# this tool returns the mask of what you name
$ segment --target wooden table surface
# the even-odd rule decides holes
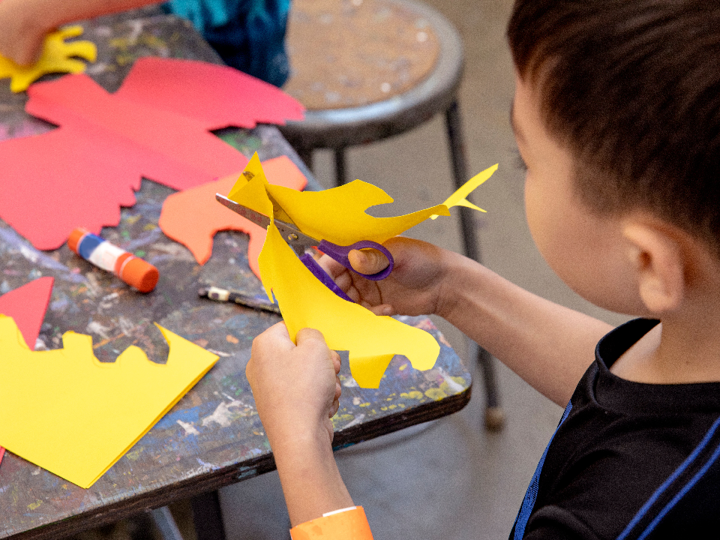
[[[55,286],[39,339],[49,348],[61,347],[60,335],[69,330],[92,335],[97,359],[110,362],[131,343],[141,347],[152,361],[164,362],[168,349],[153,321],[221,356],[217,364],[190,392],[90,489],[82,489],[8,452],[0,466],[0,538],[58,538],[215,489],[274,469],[273,459],[244,373],[253,337],[281,319],[276,315],[199,298],[197,292],[203,284],[214,284],[263,298],[260,282],[247,268],[247,237],[239,233],[224,232],[216,235],[212,259],[200,267],[184,247],[166,238],[157,226],[162,204],[172,190],[144,179],[135,207],[123,209],[120,226],[103,230],[103,235],[111,242],[148,260],[160,270],[160,280],[154,292],[144,295],[131,290],[119,280],[75,256],[66,246],[52,252],[39,252],[0,219],[0,294],[43,276],[54,276]],[[336,429],[335,446],[344,447],[457,411],[469,401],[472,376],[428,318],[400,318],[431,333],[441,342],[441,353],[433,370],[416,372],[404,357],[394,358],[378,390],[359,389],[350,376],[345,362],[341,376],[344,385],[340,408],[333,421]],[[88,74],[109,91],[116,90],[137,57],[150,55],[190,58],[218,62],[218,57],[189,24],[174,17],[143,11],[140,19],[126,16],[106,17],[86,24],[85,37],[98,45],[99,60],[88,68]],[[319,186],[274,126],[260,126],[253,130],[224,129],[217,134],[249,157],[257,150],[262,160],[288,154],[309,176],[311,189]],[[44,132],[53,127],[26,114],[23,110],[26,94],[10,94],[8,80],[0,80],[0,139]]]

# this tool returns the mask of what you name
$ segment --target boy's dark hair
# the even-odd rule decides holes
[[[618,213],[640,207],[706,241],[720,256],[720,0],[516,0],[507,34],[515,64],[520,76],[539,91],[543,118],[548,131],[576,157],[576,183],[583,200],[600,213]]]

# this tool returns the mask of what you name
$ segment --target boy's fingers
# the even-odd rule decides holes
[[[376,315],[385,316],[390,316],[395,315],[395,311],[391,304],[382,304],[381,305],[373,306],[369,305],[365,306]]]
[[[272,326],[267,329],[264,333],[271,334],[276,337],[281,338],[285,338],[288,340],[290,339],[288,331],[284,321],[282,321]]]
[[[323,255],[317,262],[333,279],[337,280],[343,273],[347,273],[347,269],[342,265],[338,262],[331,258],[327,255]]]
[[[341,368],[341,358],[339,354],[335,351],[332,351],[331,353],[334,367],[336,375],[338,374]]]
[[[310,343],[314,341],[321,341],[325,346],[325,342],[323,334],[319,330],[311,328],[304,328],[299,330],[296,336],[296,342],[298,347],[306,343]]]
[[[284,322],[282,321],[277,323],[266,330],[255,339],[260,343],[266,343],[270,340],[275,345],[280,345],[285,349],[291,349],[295,346],[289,336],[287,328]]]
[[[353,250],[348,253],[348,258],[354,270],[359,273],[366,274],[374,274],[382,271],[390,265],[387,257],[380,251],[373,249],[364,249],[362,250]]]
[[[290,337],[284,322],[280,322],[267,329],[253,340],[251,351],[251,358],[246,367],[246,375],[252,386],[256,369],[256,364],[255,357],[259,355],[271,360],[277,357],[277,351],[286,352],[296,348]]]
[[[331,409],[328,414],[328,417],[331,418],[338,412],[339,408],[339,400],[335,399],[332,404]]]
[[[353,284],[352,277],[347,270],[333,277],[335,281],[337,286],[341,289],[346,292],[351,289]]]
[[[342,392],[342,387],[339,378],[336,377],[336,384],[335,389],[334,400],[339,400],[340,397]]]

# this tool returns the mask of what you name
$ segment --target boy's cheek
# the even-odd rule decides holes
[[[528,173],[526,176],[525,189],[525,209],[526,217],[529,229],[537,248],[550,264],[548,257],[552,258],[552,246],[554,238],[557,234],[555,228],[559,226],[557,215],[558,209],[554,208],[556,202],[544,195]]]

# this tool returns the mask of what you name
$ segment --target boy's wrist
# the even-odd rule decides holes
[[[291,523],[294,526],[320,517],[325,513],[353,506],[353,501],[345,487],[336,465],[329,436],[327,430],[319,428],[289,435],[276,432],[270,437],[270,443],[286,500]]]
[[[329,432],[326,426],[321,425],[313,426],[305,426],[295,423],[289,422],[290,426],[274,429],[270,432],[266,432],[272,451],[276,456],[279,454],[283,456],[318,454],[332,454],[332,440]]]
[[[443,255],[441,261],[442,268],[440,281],[438,285],[436,309],[434,314],[439,316],[447,320],[451,320],[453,312],[458,308],[464,291],[463,284],[465,282],[464,273],[468,271],[467,267],[469,264],[474,265],[478,264],[466,257],[455,252],[443,250]]]

